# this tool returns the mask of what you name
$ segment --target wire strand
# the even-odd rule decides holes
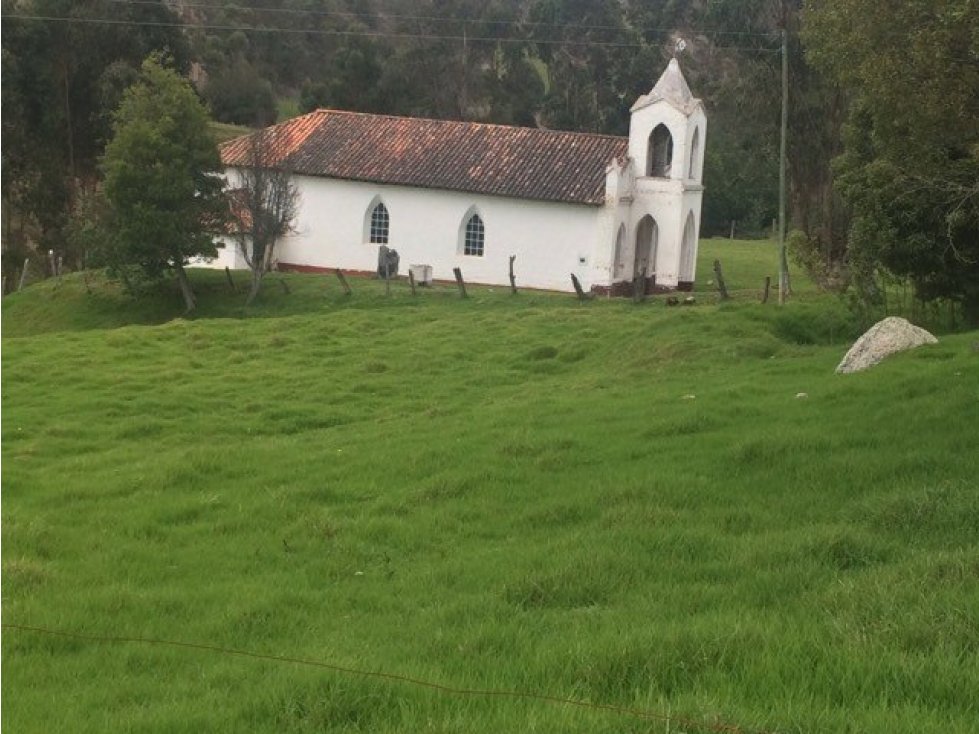
[[[88,18],[7,13],[0,15],[1,19],[13,19],[88,24],[97,24],[123,26],[180,28],[189,30],[238,31],[246,32],[298,34],[343,37],[369,37],[424,40],[446,40],[470,43],[475,42],[508,43],[619,48],[640,48],[646,45],[640,42],[630,42],[516,38],[504,36],[471,36],[467,34],[437,34],[372,31],[271,27],[240,25],[170,22],[104,18]],[[779,48],[741,47],[722,46],[724,50],[754,51],[765,53],[780,53]]]
[[[450,695],[489,698],[509,698],[545,702],[626,715],[642,719],[670,722],[686,727],[723,734],[778,734],[771,730],[750,729],[723,722],[702,722],[647,710],[609,704],[603,704],[556,696],[516,691],[464,688],[437,683],[399,674],[358,669],[315,660],[232,649],[214,645],[140,637],[106,636],[73,632],[19,624],[2,623],[2,629],[32,632],[54,636],[105,643],[127,643],[153,645],[212,652],[240,657],[319,668],[342,674],[379,679],[411,685]]]
[[[625,32],[631,30],[638,33],[647,33],[660,32],[671,33],[679,30],[674,27],[647,27],[632,29],[622,25],[582,24],[510,19],[489,19],[391,13],[380,11],[372,13],[347,11],[299,9],[300,8],[249,7],[238,6],[232,9],[237,11],[306,16],[361,18],[425,21],[479,25],[558,28],[572,30],[613,30]],[[777,39],[778,31],[761,32],[757,31],[734,31],[715,29],[689,30],[692,35],[756,36]],[[212,3],[194,3],[180,2],[181,8],[188,8],[219,11],[227,11],[231,9]],[[105,0],[114,4],[159,6],[159,0]]]

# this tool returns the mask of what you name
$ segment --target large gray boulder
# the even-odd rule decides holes
[[[937,339],[929,332],[899,317],[888,317],[874,325],[857,340],[846,354],[836,369],[837,373],[850,373],[860,371],[875,365],[889,355],[927,344],[937,343]]]
[[[399,255],[396,250],[389,248],[384,245],[380,245],[378,252],[378,259],[377,274],[380,279],[391,278],[396,278],[398,274],[400,260]]]

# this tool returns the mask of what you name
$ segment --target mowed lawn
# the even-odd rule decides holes
[[[464,302],[446,285],[411,296],[406,285],[352,279],[353,297],[343,297],[334,278],[308,275],[271,276],[258,306],[244,311],[220,273],[196,273],[202,312],[192,321],[176,317],[180,298],[170,290],[133,303],[100,279],[41,283],[3,300],[2,529],[2,727],[9,732],[765,732],[972,733],[979,714],[979,333],[940,334],[940,343],[898,356],[865,373],[840,377],[832,371],[860,328],[834,296],[821,296],[796,273],[797,297],[784,308],[756,303],[765,275],[776,275],[772,244],[714,241],[703,243],[696,306],[667,308],[660,297],[643,304],[601,299],[579,305],[572,296],[473,287]],[[450,693],[398,680],[199,648],[55,636],[11,624],[97,637],[174,641],[413,678],[457,689],[515,692],[637,710],[649,716],[524,697]],[[738,302],[716,305],[710,263],[719,256]]]

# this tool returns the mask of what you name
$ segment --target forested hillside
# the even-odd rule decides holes
[[[904,11],[881,8],[864,0],[827,0],[806,6],[799,0],[247,0],[237,2],[158,0],[4,0],[3,53],[4,273],[13,273],[30,246],[62,253],[69,264],[80,266],[86,252],[74,232],[99,177],[97,163],[108,137],[112,112],[149,51],[166,50],[177,68],[190,76],[218,122],[254,126],[319,107],[625,134],[632,102],[649,89],[671,55],[678,52],[686,77],[709,111],[702,234],[738,233],[764,235],[777,212],[782,30],[787,32],[790,99],[788,146],[789,210],[796,254],[824,284],[838,286],[852,281],[848,244],[859,191],[839,192],[831,162],[844,153],[845,123],[875,137],[868,113],[906,137],[938,118],[955,118],[954,138],[930,148],[927,165],[942,175],[920,218],[930,222],[922,236],[934,240],[955,229],[949,244],[935,243],[924,263],[912,256],[885,263],[891,276],[913,279],[922,267],[930,272],[920,292],[962,301],[971,285],[947,282],[946,272],[958,266],[935,252],[959,251],[979,226],[979,196],[968,177],[979,170],[979,92],[977,86],[979,12],[969,0],[916,0]],[[928,89],[940,90],[953,74],[960,94],[949,100],[933,93],[928,120],[918,120],[920,109],[900,103]],[[882,262],[880,240],[894,231],[892,217],[872,228],[876,244],[864,248],[870,280]],[[960,161],[952,183],[944,178],[947,160]],[[914,252],[919,231],[914,223],[905,238]],[[883,61],[875,84],[873,60]],[[861,53],[869,66],[850,64]]]

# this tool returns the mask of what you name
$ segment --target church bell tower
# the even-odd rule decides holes
[[[706,129],[706,118],[702,102],[694,97],[681,71],[677,59],[673,58],[650,92],[641,96],[632,107],[628,145],[628,162],[631,196],[619,197],[619,222],[610,282],[645,280],[648,288],[692,289],[695,276],[703,190],[702,178]]]

